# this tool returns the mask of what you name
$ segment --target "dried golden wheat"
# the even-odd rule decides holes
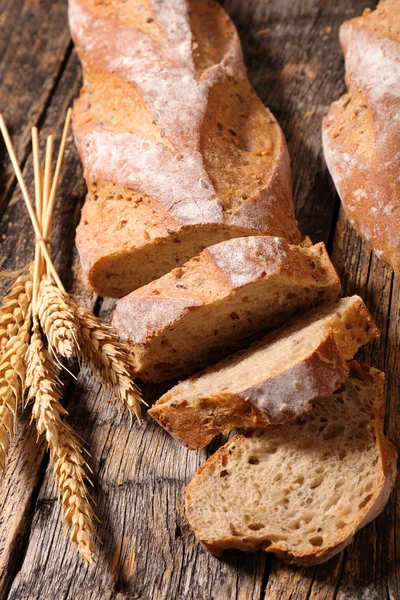
[[[30,338],[31,318],[31,311],[29,307],[25,316],[25,319],[17,334],[10,338],[5,345],[3,355],[0,361],[0,468],[4,471],[9,445],[9,437],[14,434],[15,426],[15,422],[19,405],[21,404],[25,387],[25,378],[26,372],[25,361],[25,357],[28,347]]]
[[[71,304],[70,297],[65,293],[61,292],[51,279],[45,278],[41,281],[38,299],[38,315],[41,326],[46,335],[50,345],[63,357],[70,358],[74,355],[78,355],[78,345],[79,331],[75,314],[74,308]]]
[[[14,282],[6,295],[0,308],[0,356],[4,351],[4,349],[9,339],[15,336],[24,322],[29,308],[32,296],[32,278],[31,271],[19,276]]]
[[[70,531],[70,537],[82,558],[89,563],[93,561],[95,551],[94,536],[95,538],[94,514],[85,482],[87,478],[85,471],[86,463],[82,455],[82,448],[77,436],[71,427],[62,421],[62,417],[67,413],[60,403],[61,395],[60,386],[54,364],[54,360],[44,346],[39,326],[36,319],[33,328],[31,342],[27,355],[27,367],[26,382],[29,387],[28,400],[33,400],[32,417],[36,422],[36,426],[39,434],[45,434],[47,443],[54,466],[54,475],[61,498],[63,517]]]
[[[139,421],[141,421],[141,413],[140,404],[143,400],[139,389],[134,382],[134,368],[126,348],[110,330],[91,311],[75,303],[76,314],[80,324],[81,360],[90,364],[94,373],[101,379],[102,383],[112,391],[119,406],[128,408],[131,414],[134,413]]]

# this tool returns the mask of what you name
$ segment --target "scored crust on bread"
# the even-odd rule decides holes
[[[270,423],[280,423],[298,416],[309,410],[313,399],[318,396],[327,396],[340,386],[348,374],[348,360],[353,358],[359,347],[378,335],[378,331],[367,308],[360,297],[352,296],[313,310],[251,345],[247,350],[241,351],[177,385],[161,397],[149,412],[165,429],[190,449],[205,447],[218,433],[227,433],[236,427],[242,428],[263,427]]]
[[[362,527],[378,516],[385,506],[395,482],[397,453],[395,448],[383,434],[384,408],[383,397],[384,373],[355,361],[351,363],[349,376],[343,384],[329,399],[317,400],[313,403],[313,410],[295,420],[280,426],[269,426],[265,430],[234,437],[203,464],[186,490],[186,515],[197,538],[212,554],[219,555],[225,550],[234,548],[249,551],[262,550],[274,553],[287,562],[299,565],[312,565],[326,561],[352,542],[354,534]]]
[[[400,0],[387,0],[380,3],[375,11],[366,10],[362,16],[346,22],[340,28],[340,39],[345,58],[347,93],[332,105],[323,122],[323,141],[325,158],[350,222],[368,243],[373,251],[400,274],[400,179],[399,175],[400,149]]]
[[[292,204],[290,162],[283,134],[273,115],[262,103],[248,81],[239,39],[233,23],[220,5],[212,0],[177,0],[130,2],[111,0],[106,3],[89,0],[69,0],[69,17],[71,33],[83,67],[84,85],[74,105],[73,120],[74,137],[83,163],[88,192],[77,234],[77,243],[84,272],[90,286],[102,295],[120,297],[168,272],[211,245],[227,239],[249,235],[267,234],[286,238],[293,244],[301,241]]]
[[[160,381],[192,373],[249,344],[254,336],[283,324],[294,313],[304,312],[314,306],[334,299],[340,294],[340,282],[323,243],[308,247],[292,246],[283,238],[250,236],[226,241],[210,247],[181,267],[118,301],[112,324],[121,338],[129,344],[138,378],[148,381]]]

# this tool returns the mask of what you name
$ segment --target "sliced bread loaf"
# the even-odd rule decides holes
[[[311,408],[311,400],[318,396],[329,395],[342,384],[348,373],[347,361],[354,356],[359,347],[378,335],[377,329],[368,310],[360,297],[352,296],[313,310],[302,317],[251,345],[249,349],[239,352],[204,371],[180,383],[163,395],[149,412],[163,427],[188,447],[195,449],[207,445],[216,434],[229,432],[235,427],[262,427],[270,423],[279,423],[298,416]]]
[[[83,66],[84,85],[74,106],[73,121],[74,138],[83,163],[88,192],[76,238],[83,269],[90,286],[101,295],[121,297],[170,271],[212,244],[235,237],[263,234],[278,235],[296,243],[302,241],[293,210],[289,156],[283,134],[277,122],[255,93],[248,80],[239,39],[233,23],[221,5],[211,0],[124,1],[69,0],[69,19],[72,37]]]
[[[223,356],[249,344],[254,334],[278,327],[294,313],[309,310],[312,306],[335,299],[340,291],[340,281],[322,243],[309,247],[293,246],[280,237],[255,236],[226,241],[210,247],[181,267],[129,295],[118,302],[112,325],[122,338],[130,344],[138,376],[143,380],[158,381],[189,374],[217,361]]]
[[[316,400],[312,411],[287,424],[267,427],[264,431],[236,436],[212,456],[198,471],[186,490],[186,512],[191,526],[200,542],[214,554],[219,555],[224,549],[235,548],[250,551],[261,549],[276,554],[289,563],[307,565],[323,562],[351,543],[355,533],[383,510],[395,482],[397,453],[395,447],[383,435],[383,395],[384,373],[353,361],[348,379],[328,400]]]

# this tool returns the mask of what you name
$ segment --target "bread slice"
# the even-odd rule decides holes
[[[276,120],[257,95],[248,80],[239,39],[234,25],[221,5],[211,0],[170,0],[166,2],[144,2],[69,0],[69,19],[71,32],[84,72],[84,85],[74,106],[73,121],[74,136],[84,168],[88,192],[76,238],[83,269],[90,286],[101,295],[121,297],[181,265],[210,245],[228,239],[250,235],[277,235],[295,243],[302,241],[293,208],[289,157],[283,133]]]
[[[189,374],[217,361],[240,347],[248,346],[254,335],[279,326],[293,314],[334,299],[340,294],[340,282],[323,243],[308,248],[290,245],[282,238],[264,236],[256,237],[252,236],[226,241],[210,247],[181,267],[129,295],[118,302],[113,321],[113,327],[130,346],[138,377],[147,381],[160,381]]]
[[[311,408],[311,400],[318,396],[327,396],[338,388],[348,375],[347,361],[354,356],[359,347],[378,335],[377,329],[361,297],[353,296],[313,310],[290,324],[268,335],[245,350],[225,359],[214,366],[180,383],[163,395],[149,412],[163,427],[188,447],[194,449],[207,445],[216,434],[229,432],[235,427],[263,427],[270,423],[279,423],[298,416]]]
[[[186,514],[197,538],[212,554],[219,555],[224,549],[235,548],[250,551],[261,549],[268,552],[273,552],[286,561],[297,565],[310,565],[324,562],[351,543],[355,533],[383,510],[395,482],[397,453],[395,447],[383,435],[383,397],[384,373],[354,361],[350,367],[350,374],[342,386],[328,399],[315,401],[312,411],[287,424],[267,427],[264,431],[235,436],[202,465],[186,491]]]

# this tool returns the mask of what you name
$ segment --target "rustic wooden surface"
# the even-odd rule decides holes
[[[324,566],[296,569],[263,554],[227,553],[223,559],[213,558],[197,545],[182,512],[182,490],[200,465],[222,440],[206,451],[188,452],[147,418],[142,428],[117,412],[98,385],[89,383],[83,371],[76,382],[66,380],[65,399],[71,422],[90,447],[102,546],[98,563],[89,568],[79,562],[64,534],[47,455],[28,422],[28,416],[23,414],[0,488],[0,600],[44,599],[243,600],[306,600],[310,599],[373,600],[400,599],[400,564],[396,550],[400,545],[399,494],[393,494],[383,514],[358,534],[353,544]],[[400,417],[399,413],[400,365],[397,350],[400,305],[399,282],[371,253],[347,224],[322,157],[319,125],[331,102],[343,91],[343,61],[337,40],[340,22],[362,12],[367,0],[226,0],[224,4],[239,29],[251,80],[264,102],[270,106],[284,128],[292,159],[296,210],[302,232],[327,243],[342,278],[344,292],[362,294],[382,330],[381,339],[365,348],[361,357],[387,372],[387,433],[399,448]],[[0,108],[8,123],[27,182],[32,184],[30,126],[37,123],[43,134],[54,129],[60,132],[65,112],[80,87],[80,68],[68,34],[65,0],[0,0]],[[64,281],[106,320],[110,317],[114,303],[94,297],[82,284],[74,243],[74,232],[85,190],[79,161],[71,140],[68,147],[60,192],[54,246],[55,259]],[[32,231],[3,148],[0,144],[0,213],[1,267],[18,268],[32,259]],[[162,386],[146,386],[145,395],[149,402],[158,397]],[[0,280],[1,294],[7,285]]]

